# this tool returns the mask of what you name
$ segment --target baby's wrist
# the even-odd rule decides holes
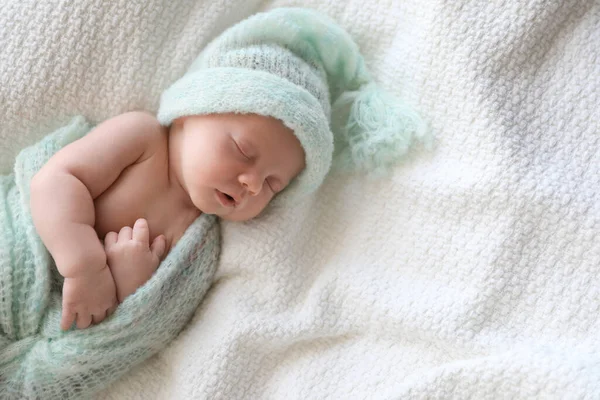
[[[84,267],[76,269],[69,269],[69,274],[60,274],[66,279],[80,279],[93,278],[99,274],[104,273],[104,270],[108,268],[110,273],[109,265],[105,263],[103,267],[99,268],[84,268]],[[59,271],[60,273],[60,268]]]

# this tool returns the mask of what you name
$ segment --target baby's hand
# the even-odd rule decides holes
[[[62,316],[61,323],[61,329],[66,330],[76,321],[77,328],[82,329],[86,328],[93,323],[96,324],[100,322],[110,315],[114,311],[117,306],[115,283],[108,267],[107,266],[97,271],[90,272],[75,277],[65,278],[63,288]]]
[[[149,279],[158,267],[166,247],[166,238],[162,235],[156,237],[151,245],[149,245],[149,229],[146,219],[138,219],[135,223],[133,229],[127,226],[122,228],[119,233],[109,232],[105,237],[104,244],[109,267],[111,271],[116,285],[118,302],[121,303],[129,295],[133,293]]]

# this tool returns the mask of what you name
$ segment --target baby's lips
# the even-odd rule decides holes
[[[217,189],[216,191],[216,195],[218,200],[223,206],[228,208],[236,206],[236,202],[234,198],[230,197],[223,192]]]

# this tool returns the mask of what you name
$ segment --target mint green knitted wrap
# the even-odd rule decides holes
[[[216,269],[220,248],[219,224],[214,216],[203,215],[192,224],[170,252],[151,279],[120,305],[112,316],[100,324],[84,330],[71,330],[63,333],[60,329],[61,301],[61,279],[51,258],[34,228],[29,209],[29,183],[32,177],[51,156],[62,147],[86,134],[91,128],[82,117],[76,117],[71,123],[18,154],[12,175],[0,176],[0,399],[70,399],[89,395],[109,385],[133,367],[162,349],[177,336],[192,316],[209,287]]]
[[[185,75],[163,93],[157,118],[166,127],[179,117],[218,113],[253,113],[277,118],[294,131],[305,151],[307,167],[274,201],[280,204],[287,204],[286,199],[294,199],[313,191],[321,185],[332,164],[334,151],[339,154],[339,164],[358,170],[375,171],[386,170],[405,155],[414,140],[425,138],[425,126],[417,113],[383,91],[373,81],[358,47],[347,32],[328,17],[313,10],[294,8],[279,8],[268,12],[257,14],[228,29],[209,44],[195,60]]]

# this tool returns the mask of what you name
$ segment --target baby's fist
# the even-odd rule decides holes
[[[107,261],[113,275],[117,289],[117,296],[120,303],[149,279],[157,268],[166,249],[166,238],[162,235],[158,235],[150,246],[149,239],[149,228],[146,219],[138,219],[132,228],[127,226],[122,228],[119,233],[109,232],[106,236],[104,242]]]

